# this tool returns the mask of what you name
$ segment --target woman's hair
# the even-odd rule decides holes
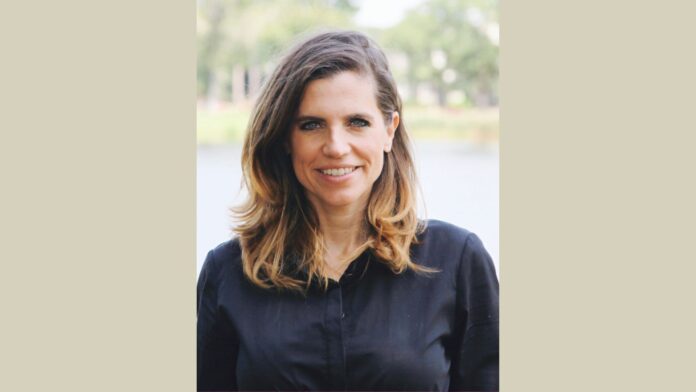
[[[324,242],[316,213],[306,197],[303,187],[296,178],[288,151],[289,134],[306,87],[311,81],[331,77],[343,71],[351,71],[370,76],[375,80],[377,104],[387,122],[395,111],[401,113],[402,104],[385,55],[371,39],[361,33],[349,31],[334,31],[316,35],[295,46],[281,61],[263,88],[253,110],[242,152],[242,167],[248,198],[244,204],[232,210],[240,224],[234,229],[240,238],[244,275],[257,286],[297,290],[307,289],[314,278],[322,278],[324,287],[328,286],[328,278],[324,272]],[[404,127],[402,116],[395,132],[391,152],[385,154],[383,169],[373,186],[365,216],[365,232],[367,239],[351,256],[355,257],[370,247],[377,260],[385,264],[396,274],[409,269],[424,273],[431,269],[413,263],[408,252],[423,228],[416,215],[416,178],[409,137]]]

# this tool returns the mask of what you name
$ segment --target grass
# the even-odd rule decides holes
[[[404,122],[412,136],[418,140],[442,139],[453,140],[468,140],[480,142],[497,142],[499,134],[499,117],[497,108],[481,109],[477,108],[457,109],[451,109],[436,107],[404,107]]]
[[[217,109],[207,109],[199,107],[197,111],[197,138],[198,144],[218,144],[234,142],[241,142],[245,134],[250,110],[242,107],[229,106]]]
[[[499,133],[499,116],[497,107],[484,109],[470,108],[455,109],[434,107],[406,106],[403,111],[403,120],[410,134],[417,140],[467,140],[479,143],[494,143],[498,141]],[[197,136],[198,144],[240,143],[244,136],[250,111],[250,107],[226,105],[215,109],[210,109],[200,106],[197,111]]]

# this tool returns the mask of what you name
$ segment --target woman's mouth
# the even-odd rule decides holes
[[[342,184],[347,182],[351,180],[356,174],[358,170],[361,166],[345,166],[341,167],[329,167],[316,170],[320,178],[324,181],[329,184]]]
[[[320,169],[319,171],[323,174],[329,176],[335,177],[339,177],[344,176],[351,173],[358,168],[356,167],[342,167],[340,168],[336,168]]]

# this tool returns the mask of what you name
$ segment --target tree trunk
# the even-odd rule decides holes
[[[447,105],[447,92],[445,88],[441,85],[436,86],[438,106],[442,107],[446,107]]]
[[[239,104],[244,103],[246,99],[245,95],[244,78],[244,66],[238,64],[233,66],[232,71],[232,93],[231,100],[233,104]]]
[[[258,65],[254,65],[249,68],[248,100],[255,100],[260,89],[261,85],[261,70]]]
[[[209,75],[208,89],[206,99],[206,107],[213,109],[217,107],[219,103],[221,95],[222,89],[222,85],[221,81],[222,77],[222,73],[218,70],[210,70]]]

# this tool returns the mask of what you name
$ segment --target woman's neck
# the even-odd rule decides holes
[[[316,208],[317,214],[319,219],[321,230],[325,242],[326,250],[325,260],[327,269],[327,275],[334,280],[338,280],[348,266],[350,260],[348,259],[366,239],[365,228],[365,218],[364,208],[359,209],[347,207],[347,208],[326,210],[321,208]]]

